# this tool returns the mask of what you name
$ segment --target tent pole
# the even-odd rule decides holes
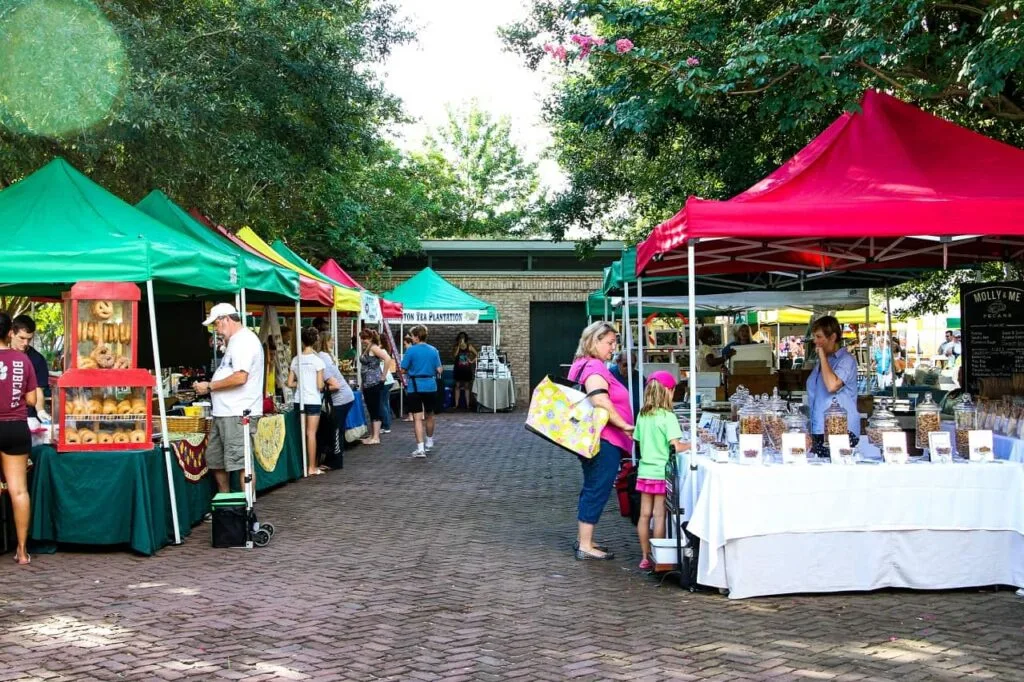
[[[642,396],[644,388],[643,382],[644,372],[644,344],[645,340],[644,327],[644,319],[642,289],[642,277],[638,277],[637,282],[637,307],[638,359],[638,379]]]
[[[395,351],[400,353],[398,363],[400,368],[401,363],[404,358],[404,352],[405,348],[404,343],[404,312],[403,317],[400,321],[400,338],[398,344],[401,347]],[[405,389],[404,382],[400,382],[400,404],[399,417],[404,419],[404,397]]]
[[[164,457],[166,470],[175,544],[181,544],[181,538],[171,456],[171,448],[169,439],[165,398],[163,390],[162,370],[157,333],[155,310],[155,299],[152,279],[148,279],[146,284],[150,326],[157,391],[161,432],[161,447]]]
[[[234,296],[234,303],[235,309],[241,313],[242,309],[241,299],[239,292],[236,292]],[[243,324],[244,326],[244,319]]]
[[[609,321],[610,317],[610,303],[609,296],[605,293],[604,300],[604,319]]]
[[[336,308],[331,310],[331,332],[333,339],[333,354],[336,362],[339,356],[338,351],[338,316]]]
[[[884,289],[886,301],[886,319],[888,339],[890,354],[890,366],[889,370],[893,400],[897,398],[897,388],[895,382],[895,357],[893,352],[892,337],[892,328],[891,311],[889,289],[887,282]]]
[[[630,407],[632,412],[633,388],[633,384],[632,363],[631,359],[632,351],[632,329],[630,320],[629,301],[629,289],[628,282],[624,282],[623,324],[625,331],[625,342],[624,351],[626,355],[627,371],[627,387]],[[631,448],[631,461],[634,466],[636,465],[636,448],[634,444]]]
[[[239,310],[241,317],[241,322],[243,327],[247,327],[247,308],[246,291],[244,287],[240,289],[240,302],[241,306]]]
[[[498,357],[497,354],[497,313],[495,313],[495,319],[492,323],[492,341],[495,357],[495,375],[492,384],[492,409],[494,414],[496,414],[496,390],[498,377],[497,376]],[[467,398],[467,410],[468,408],[468,396]]]
[[[306,431],[305,414],[305,407],[302,400],[301,344],[301,302],[296,299],[295,310],[295,329],[293,336],[296,342],[296,356],[299,360],[296,371],[298,399],[298,409],[300,426],[302,461],[301,465],[302,467],[303,477],[308,476],[307,457]]]
[[[689,469],[687,479],[693,491],[691,499],[696,500],[696,490],[695,459],[699,443],[698,432],[697,413],[696,358],[696,310],[695,277],[695,248],[696,240],[689,240],[687,248],[688,313],[689,359],[689,371],[688,382],[690,407],[689,411],[690,449],[688,461]],[[673,527],[673,534],[680,533],[678,528]]]

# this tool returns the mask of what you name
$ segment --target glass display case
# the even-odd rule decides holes
[[[66,335],[64,372],[58,380],[52,412],[55,424],[59,424],[58,452],[149,449],[152,445],[152,396],[156,381],[148,371],[137,367],[138,306],[141,296],[139,288],[131,283],[79,282],[63,295]]]
[[[138,306],[142,293],[134,283],[122,283],[81,282],[72,286],[71,290],[63,295],[65,326],[70,343],[65,344],[65,369],[132,369],[137,367]]]

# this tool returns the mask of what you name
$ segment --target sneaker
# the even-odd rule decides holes
[[[645,557],[639,564],[638,569],[645,571],[653,570],[654,566],[650,559]]]
[[[391,429],[381,429],[381,433],[383,434],[387,434],[391,433]]]
[[[427,456],[425,451],[417,449],[413,452],[411,456],[414,458],[426,458]]]
[[[428,438],[425,445],[425,449],[428,451],[432,450],[434,446],[434,442],[432,438]]]
[[[212,512],[207,512],[203,517],[202,521],[205,522],[212,522]]]

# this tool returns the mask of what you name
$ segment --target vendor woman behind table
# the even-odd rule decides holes
[[[810,409],[812,435],[823,437],[825,431],[824,414],[831,404],[833,398],[837,398],[840,406],[846,411],[849,432],[855,436],[860,434],[860,418],[857,406],[857,364],[855,359],[843,346],[841,337],[842,327],[834,316],[823,316],[812,324],[812,338],[817,356],[818,362],[808,379],[806,386]]]

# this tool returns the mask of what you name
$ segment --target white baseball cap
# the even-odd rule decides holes
[[[232,315],[238,315],[237,309],[231,303],[218,303],[211,308],[210,313],[206,320],[203,321],[203,326],[211,326],[218,318]]]

